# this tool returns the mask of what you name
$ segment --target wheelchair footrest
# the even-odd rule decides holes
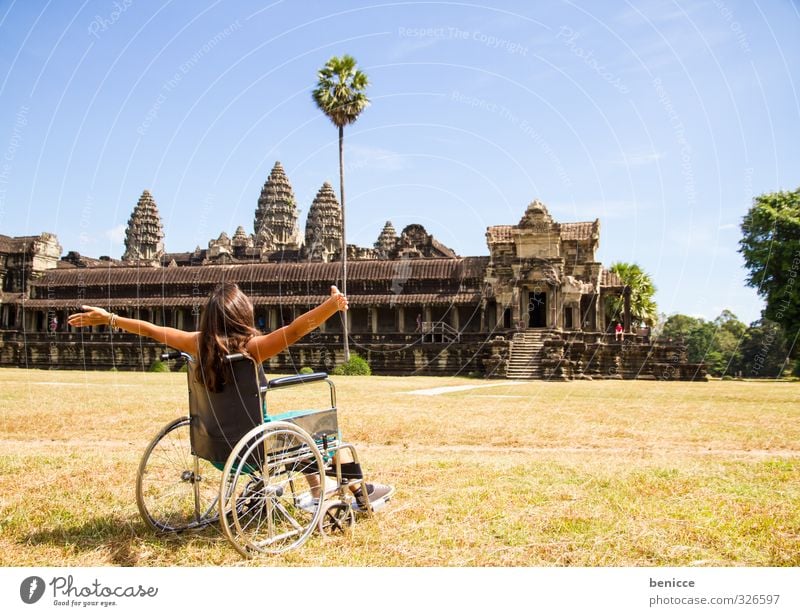
[[[395,494],[395,490],[394,486],[381,484],[375,484],[375,489],[379,490],[382,494],[377,498],[371,498],[370,503],[373,513],[379,511],[385,507]],[[359,504],[356,498],[353,503],[353,509],[358,513],[363,512],[364,508]]]

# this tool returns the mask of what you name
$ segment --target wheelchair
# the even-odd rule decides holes
[[[350,488],[361,486],[366,495],[366,485],[355,447],[340,440],[338,425],[335,387],[325,372],[266,380],[261,366],[242,354],[227,356],[232,378],[220,393],[209,392],[196,378],[193,357],[176,351],[161,357],[166,360],[182,357],[188,362],[189,416],[180,417],[167,424],[149,443],[140,462],[136,482],[136,498],[139,511],[148,525],[158,533],[176,533],[198,530],[219,522],[225,535],[240,554],[247,558],[261,554],[278,554],[301,546],[316,529],[324,535],[350,532],[355,523],[357,511],[369,515],[389,501],[394,490],[371,504],[367,498],[356,500]],[[268,415],[267,395],[274,390],[305,385],[316,382],[326,382],[330,392],[330,406],[317,410],[297,410]],[[345,450],[350,461],[342,462]]]

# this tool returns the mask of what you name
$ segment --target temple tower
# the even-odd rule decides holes
[[[396,231],[391,222],[392,221],[387,221],[377,240],[374,245],[376,253],[379,259],[389,259],[397,244],[398,238]]]
[[[299,246],[299,231],[297,222],[298,216],[295,197],[288,179],[280,162],[276,162],[262,190],[259,198],[254,220],[255,246],[265,251],[288,250],[297,250]]]
[[[155,202],[149,190],[144,190],[130,217],[126,231],[125,246],[126,250],[122,257],[123,261],[130,263],[159,265],[164,253],[164,245],[163,241],[164,235],[162,222]]]
[[[332,186],[326,181],[318,192],[309,209],[305,232],[305,252],[308,260],[321,260],[327,262],[334,260],[341,255],[342,241],[342,216],[341,209]]]

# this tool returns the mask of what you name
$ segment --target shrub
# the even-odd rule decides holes
[[[314,371],[311,367],[305,366],[299,370],[299,374],[312,374]]]
[[[336,375],[371,376],[371,369],[367,361],[359,355],[352,353],[348,362],[338,365],[332,372],[332,374]]]
[[[160,360],[156,360],[149,366],[148,372],[170,372],[170,368],[169,368],[168,364]]]
[[[187,373],[189,369],[189,363],[185,361],[178,371],[179,372],[183,373]]]
[[[472,371],[467,374],[468,378],[478,379],[479,378],[483,378],[483,373],[479,371]]]

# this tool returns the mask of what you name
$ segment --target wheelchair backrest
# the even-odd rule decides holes
[[[224,463],[239,440],[249,431],[263,422],[263,386],[266,381],[262,368],[251,359],[243,355],[229,356],[230,377],[224,386],[222,391],[217,393],[208,391],[203,383],[197,379],[194,363],[190,364],[188,373],[189,391],[189,405],[191,422],[190,437],[192,453],[209,461]]]

